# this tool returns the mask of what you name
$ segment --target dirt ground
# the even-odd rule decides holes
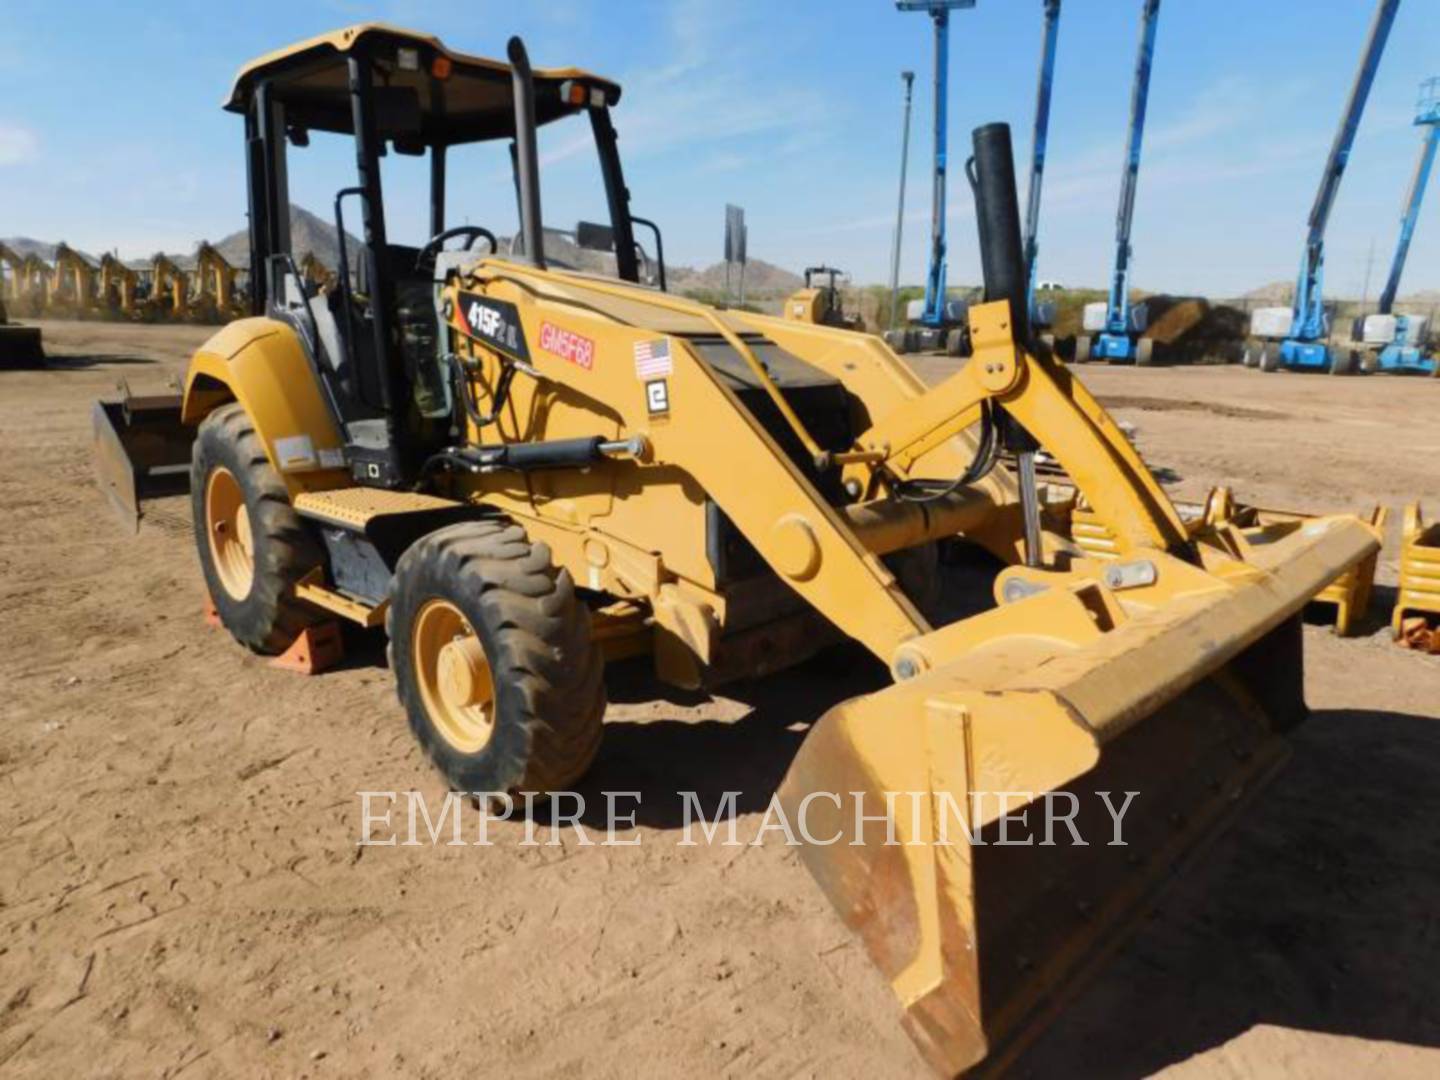
[[[494,825],[494,847],[361,847],[360,791],[444,791],[409,735],[376,639],[353,638],[342,670],[310,679],[273,669],[204,625],[186,501],[159,502],[133,539],[113,526],[89,473],[89,403],[125,377],[137,392],[161,388],[205,330],[47,323],[51,370],[0,373],[0,789],[9,810],[0,849],[0,1076],[627,1076],[898,1077],[924,1074],[889,994],[791,852],[782,847],[681,846],[675,790],[696,790],[710,812],[723,790],[743,790],[739,835],[748,837],[811,720],[857,687],[809,668],[701,704],[655,700],[653,687],[614,685],[605,744],[585,791],[641,791],[635,846],[518,846],[521,825]],[[1440,659],[1399,650],[1383,629],[1394,584],[1393,535],[1367,635],[1341,642],[1320,626],[1306,627],[1311,721],[1294,735],[1294,759],[1238,826],[1215,843],[1101,975],[1016,1067],[1020,1075],[1239,1077],[1437,1076],[1440,1060]],[[1172,471],[1174,493],[1189,498],[1222,480],[1260,504],[1320,510],[1424,497],[1440,512],[1440,382],[1261,374],[1237,368],[1085,369],[1083,377],[1138,433],[1146,457]]]

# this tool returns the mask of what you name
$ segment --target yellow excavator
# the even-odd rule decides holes
[[[94,313],[97,307],[96,284],[96,268],[85,258],[61,241],[54,251],[52,272],[46,283],[46,311],[53,317],[78,317]]]
[[[17,304],[22,296],[22,272],[25,259],[5,244],[0,243],[0,368],[32,367],[44,362],[44,355],[41,329],[10,322],[6,303]]]
[[[23,286],[24,257],[4,243],[0,241],[0,300],[17,301],[21,298]]]
[[[237,272],[227,259],[207,241],[202,241],[196,252],[194,277],[195,289],[191,310],[200,320],[224,322],[239,316],[241,311],[236,292]]]
[[[644,284],[613,117],[619,84],[578,68],[533,70],[518,38],[503,62],[460,53],[425,35],[372,23],[324,34],[244,66],[225,104],[243,119],[250,155],[251,315],[222,329],[193,355],[180,399],[143,411],[96,410],[101,483],[133,515],[139,471],[187,465],[199,567],[221,624],[248,650],[277,654],[325,619],[385,628],[400,705],[420,746],[458,791],[563,791],[591,767],[604,731],[606,661],[648,655],[660,680],[692,689],[779,671],[841,637],[860,644],[889,675],[887,686],[829,709],[811,726],[777,794],[805,864],[893,989],[920,1050],[944,1074],[1004,1063],[1132,925],[1180,859],[1235,814],[1286,757],[1285,731],[1303,719],[1301,610],[1329,581],[1377,550],[1376,533],[1352,516],[1246,528],[1229,521],[1197,528],[1184,521],[1112,418],[1031,333],[1009,129],[996,123],[974,131],[972,168],[986,297],[968,310],[974,357],[931,388],[876,337],[684,300]],[[546,252],[537,128],[556,144],[589,143],[616,258],[613,277],[567,269]],[[322,131],[353,139],[357,167],[336,196],[339,273],[323,296],[306,288],[290,248],[286,161]],[[446,169],[450,149],[485,142],[511,148],[519,222],[507,256],[495,240],[507,223],[449,225],[446,204],[486,178]],[[1033,465],[1039,447],[1058,460],[1115,539],[1116,557],[1101,561],[1044,526]],[[380,158],[391,153],[429,159],[428,216],[382,187]],[[1062,823],[1055,845],[1003,842],[1058,806]],[[346,241],[345,206],[363,207],[363,241]],[[401,224],[427,216],[429,237],[401,239]]]
[[[189,279],[187,273],[167,255],[158,251],[151,259],[149,290],[143,307],[151,319],[172,320],[183,320],[189,313]]]
[[[329,289],[334,286],[335,277],[334,272],[330,269],[311,251],[306,251],[300,261],[299,266],[299,272],[309,292],[316,293]]]
[[[136,314],[139,279],[138,273],[113,254],[107,253],[102,256],[99,269],[98,292],[99,302],[105,310],[129,317]]]
[[[19,275],[17,309],[25,314],[37,317],[45,314],[50,284],[53,277],[53,267],[38,255],[33,252],[24,256],[20,266]]]

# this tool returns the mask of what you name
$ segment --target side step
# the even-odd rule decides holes
[[[483,515],[487,511],[470,504],[426,494],[362,487],[346,487],[326,491],[303,492],[292,499],[296,512],[316,526],[327,550],[329,581],[319,567],[295,585],[297,598],[364,628],[383,626],[391,577],[401,555],[417,538],[451,524]]]

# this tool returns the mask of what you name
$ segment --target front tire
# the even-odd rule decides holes
[[[1141,338],[1136,341],[1135,361],[1137,366],[1151,366],[1154,361],[1154,340],[1150,338]]]
[[[1261,372],[1271,373],[1279,370],[1281,354],[1279,346],[1269,343],[1263,343],[1257,358],[1257,367]]]
[[[456,524],[420,539],[401,558],[393,580],[387,622],[392,666],[400,699],[418,742],[456,790],[486,793],[562,790],[585,773],[599,748],[605,702],[602,653],[591,643],[589,613],[576,595],[569,571],[553,567],[547,545],[530,543],[522,528],[503,519]]]
[[[1078,336],[1075,341],[1074,362],[1080,364],[1089,362],[1091,358],[1092,344],[1092,339],[1090,335],[1083,334]]]
[[[192,453],[191,474],[192,515],[199,558],[209,593],[221,621],[233,637],[257,653],[282,653],[315,618],[313,611],[293,595],[293,585],[324,561],[320,546],[290,504],[288,492],[242,406],[233,403],[216,409],[201,423]]]

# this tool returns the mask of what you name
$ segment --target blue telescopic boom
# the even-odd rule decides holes
[[[1319,342],[1328,333],[1322,295],[1325,232],[1374,79],[1399,6],[1399,0],[1380,0],[1371,24],[1365,49],[1325,167],[1309,219],[1308,231],[1293,302],[1290,337],[1285,344],[1287,354],[1297,346]]]
[[[1160,0],[1143,0],[1142,15],[1134,82],[1132,92],[1125,164],[1116,221],[1116,251],[1108,300],[1106,334],[1129,336],[1130,309],[1128,291],[1131,255],[1131,232],[1156,34]]]
[[[1397,246],[1384,290],[1381,295],[1378,310],[1380,314],[1390,315],[1400,283],[1424,194],[1432,171],[1440,141],[1440,78],[1432,78],[1423,83],[1415,124],[1428,126],[1406,202]]]
[[[1024,234],[1024,252],[1027,268],[1027,302],[1033,327],[1039,323],[1035,297],[1038,257],[1038,234],[1041,193],[1046,152],[1061,0],[1044,0],[1044,27],[1038,83]]]
[[[976,0],[896,0],[899,11],[922,11],[931,15],[934,26],[934,167],[932,201],[932,238],[930,262],[927,276],[924,312],[920,321],[923,325],[937,328],[945,326],[946,254],[946,196],[947,166],[949,14],[950,10],[974,8]]]

